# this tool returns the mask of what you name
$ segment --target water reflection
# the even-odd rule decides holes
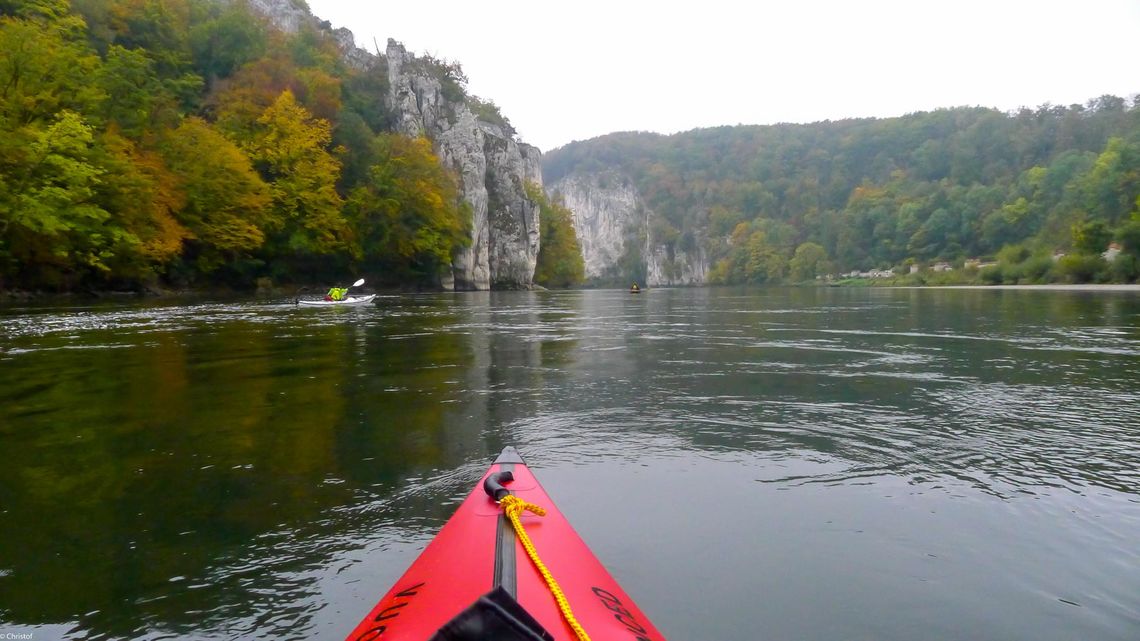
[[[620,483],[632,517],[602,519],[600,505],[563,490],[559,503],[583,515],[581,524],[665,617],[658,626],[697,639],[674,596],[678,589],[647,549],[631,549],[614,532],[644,523],[654,532],[655,552],[679,559],[701,535],[699,526],[674,523],[668,494],[692,491],[675,479],[697,469],[729,503],[804,521],[803,528],[758,550],[755,534],[722,533],[723,556],[750,559],[738,576],[721,578],[745,592],[778,589],[752,578],[773,554],[793,555],[793,538],[815,541],[814,554],[859,548],[868,560],[891,552],[889,537],[913,536],[911,574],[933,573],[919,547],[932,547],[945,556],[990,545],[983,532],[1017,522],[1038,525],[1039,548],[997,547],[992,554],[1016,559],[1046,553],[1064,562],[1051,580],[1013,562],[1008,589],[1031,591],[1066,580],[1074,593],[1048,595],[1095,609],[1098,619],[1055,629],[1074,637],[1127,638],[1117,632],[1140,630],[1135,598],[1108,598],[1095,587],[1106,581],[1140,594],[1135,576],[1118,562],[1138,560],[1130,542],[1140,527],[1140,295],[1077,292],[813,289],[699,290],[516,292],[392,296],[369,308],[317,310],[283,304],[209,303],[4,310],[0,327],[0,449],[6,456],[0,489],[0,626],[67,626],[73,638],[339,638],[441,524],[495,451],[511,443],[548,465],[556,487],[562,473],[595,496]],[[944,501],[969,501],[959,533],[932,534],[916,521],[889,517],[894,534],[869,547],[848,528],[832,543],[830,525],[808,525],[810,518],[836,512],[840,495],[861,520],[883,511],[882,492],[908,506],[954,512]],[[751,638],[754,608],[729,609],[713,638]],[[832,639],[834,630],[799,620],[786,636]],[[825,591],[800,557],[796,579],[806,593]],[[905,600],[905,587],[877,584],[871,573],[847,578]],[[1027,604],[1006,603],[1032,620],[1040,604],[1026,596]],[[900,629],[876,629],[876,638],[910,638]],[[1079,513],[1057,534],[1046,525]],[[776,493],[795,492],[800,504],[785,504]],[[693,573],[706,571],[688,561],[675,563]],[[877,500],[858,493],[861,487],[881,492]],[[978,567],[995,563],[979,551]],[[584,482],[572,468],[592,470]]]

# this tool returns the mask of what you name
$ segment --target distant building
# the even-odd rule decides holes
[[[948,263],[944,262],[936,263],[931,267],[932,271],[938,272],[942,272],[951,271],[953,267]]]
[[[1053,262],[1056,262],[1066,255],[1062,250],[1057,250],[1053,253],[1052,258]]]
[[[963,266],[968,269],[972,268],[975,269],[979,269],[991,266],[994,266],[998,263],[994,262],[984,262],[978,258],[966,259]]]
[[[1108,262],[1113,262],[1122,251],[1122,247],[1119,243],[1111,242],[1106,251],[1101,254],[1103,259]]]
[[[853,270],[853,271],[841,274],[840,276],[846,278],[866,278],[870,279],[879,278],[891,278],[895,276],[894,272],[890,270],[883,270],[871,269],[873,270],[865,271]]]
[[[911,264],[909,270],[909,274],[914,274],[918,273],[920,268],[917,264]]]

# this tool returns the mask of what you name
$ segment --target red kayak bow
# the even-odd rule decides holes
[[[514,447],[505,447],[483,478],[412,565],[346,639],[353,641],[580,641],[665,641],[662,636],[609,574],[554,505]],[[534,550],[537,563],[527,548]]]

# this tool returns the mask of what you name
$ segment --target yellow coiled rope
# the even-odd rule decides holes
[[[539,516],[543,516],[547,513],[544,508],[525,501],[516,496],[507,494],[498,502],[512,524],[517,536],[533,563],[545,580],[564,618],[573,630],[580,641],[590,641],[590,638],[574,616],[572,612],[568,601],[557,582],[541,560],[532,542],[524,529],[520,518],[523,511],[529,511]]]

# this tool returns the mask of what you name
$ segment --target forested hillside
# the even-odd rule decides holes
[[[392,283],[436,283],[455,251],[469,241],[469,215],[457,193],[456,177],[442,167],[427,140],[394,135],[384,101],[388,83],[383,59],[366,69],[348,67],[327,23],[304,24],[292,35],[273,29],[241,1],[173,0],[0,0],[0,289],[51,290],[134,288],[158,285],[251,287],[260,277],[275,282],[343,281],[348,273],[367,273]],[[426,58],[418,60],[460,100],[467,100],[461,67]],[[502,120],[493,104],[470,98],[487,115]]]
[[[656,216],[649,231],[651,242],[687,251],[701,244],[712,260],[711,282],[780,282],[808,280],[822,274],[878,268],[907,272],[910,264],[929,265],[943,261],[960,266],[969,258],[1002,262],[978,275],[988,282],[1042,282],[1048,280],[1136,280],[1140,253],[1140,217],[1136,214],[1140,192],[1140,102],[1105,95],[1084,105],[1046,106],[1009,113],[983,108],[954,108],[887,119],[864,119],[797,125],[720,127],[665,136],[645,133],[618,133],[554,150],[544,157],[544,180],[551,185],[567,174],[617,170],[631,177]],[[1100,256],[1115,239],[1124,252],[1110,263]],[[1054,251],[1069,255],[1055,262]]]

